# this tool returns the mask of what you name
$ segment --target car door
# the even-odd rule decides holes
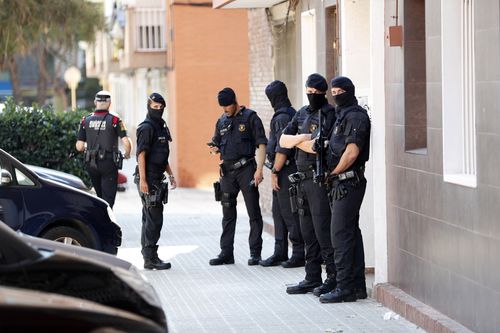
[[[15,170],[13,169],[8,157],[2,154],[0,157],[0,169],[3,171],[7,171],[11,177],[11,182],[5,182],[3,178],[0,184],[0,220],[4,222],[16,231],[21,228],[24,218],[24,206],[22,190],[18,185],[15,176]]]

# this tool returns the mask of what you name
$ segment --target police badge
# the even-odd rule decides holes
[[[244,132],[246,129],[245,124],[239,124],[239,130],[240,132]]]
[[[309,128],[309,132],[312,133],[314,133],[318,127],[316,124],[310,124]]]

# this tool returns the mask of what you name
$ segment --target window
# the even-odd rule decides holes
[[[154,8],[142,8],[140,9],[136,9],[135,13],[136,31],[136,49],[139,51],[165,51],[165,45],[166,36],[165,31],[165,10]]]
[[[442,34],[442,97],[443,119],[443,169],[444,181],[471,187],[476,187],[477,183],[476,172],[476,142],[475,119],[475,94],[474,15],[473,0],[459,0],[453,1],[441,0],[442,12],[441,30]]]
[[[405,149],[407,153],[422,154],[427,154],[427,100],[426,91],[427,87],[426,68],[426,44],[425,21],[425,0],[408,0],[404,2],[404,41],[403,45],[404,49],[404,73],[405,133]]]
[[[16,168],[15,171],[17,181],[18,185],[23,186],[33,186],[35,185],[33,181],[29,178],[26,175]]]

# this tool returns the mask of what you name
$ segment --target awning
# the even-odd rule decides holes
[[[246,8],[268,8],[280,3],[285,2],[285,0],[213,0],[213,8],[218,9],[225,9]]]

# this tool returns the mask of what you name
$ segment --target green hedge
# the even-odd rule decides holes
[[[88,110],[80,110],[69,112],[56,112],[50,107],[39,107],[35,105],[29,107],[16,105],[11,98],[5,102],[5,107],[0,116],[0,148],[4,150],[24,163],[45,167],[70,173],[80,177],[87,185],[91,184],[90,179],[84,168],[83,159],[83,154],[77,153],[75,147],[77,131],[83,115],[88,114]]]

